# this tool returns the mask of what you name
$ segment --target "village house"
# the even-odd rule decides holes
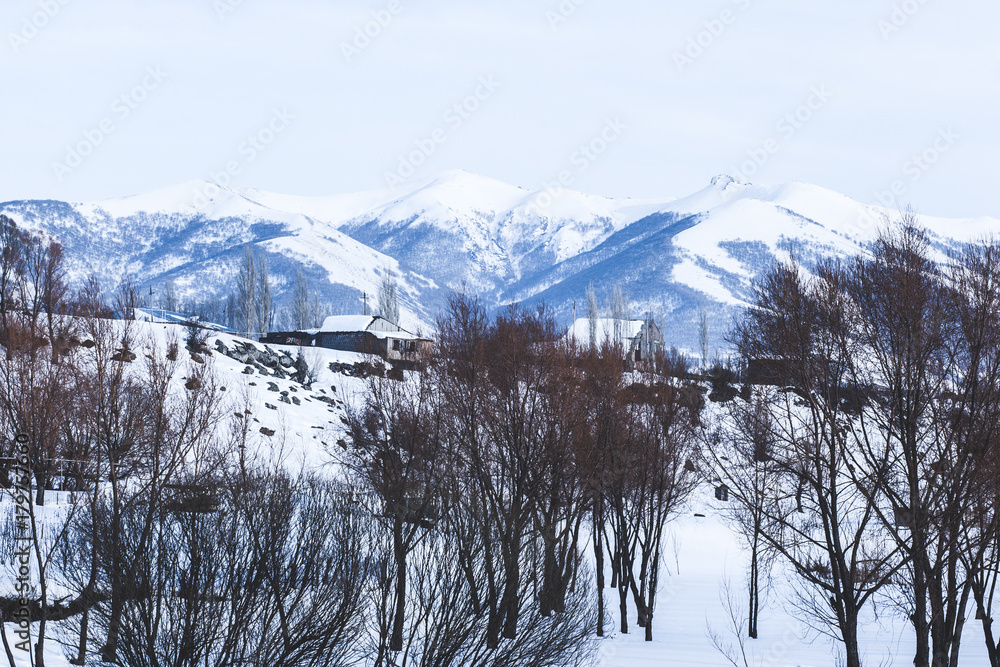
[[[598,348],[608,343],[621,346],[627,359],[634,362],[640,362],[653,359],[664,351],[664,341],[662,333],[652,318],[641,320],[618,320],[611,318],[597,318],[596,323],[596,337],[593,342]],[[591,344],[590,322],[589,318],[577,318],[566,335],[575,345],[587,347]]]
[[[431,353],[433,341],[407,331],[380,316],[364,315],[328,316],[319,328],[292,332],[272,332],[262,341],[268,343],[313,346],[345,351],[377,355],[388,362],[415,362]]]

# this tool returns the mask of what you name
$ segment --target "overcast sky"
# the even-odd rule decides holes
[[[4,0],[0,5],[0,71],[4,95],[0,113],[0,198],[101,199],[212,176],[243,186],[294,194],[317,195],[382,188],[399,178],[426,179],[444,170],[461,168],[534,189],[565,173],[574,189],[611,196],[650,197],[684,196],[704,187],[715,174],[728,173],[759,184],[806,181],[873,203],[895,186],[894,200],[938,216],[1000,215],[998,101],[1000,97],[1000,5],[992,0],[656,0],[511,0],[480,2],[441,0]]]

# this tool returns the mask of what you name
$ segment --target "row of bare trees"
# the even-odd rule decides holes
[[[957,667],[969,607],[982,625],[992,665],[998,665],[997,641],[991,623],[1000,544],[998,454],[1000,419],[1000,244],[988,241],[943,254],[909,216],[880,235],[869,252],[847,261],[822,260],[810,273],[793,263],[773,268],[757,282],[753,305],[736,328],[734,340],[751,373],[769,380],[748,389],[747,400],[733,400],[706,434],[708,469],[729,488],[738,509],[732,514],[751,546],[752,566],[765,558],[779,557],[799,574],[798,602],[819,628],[843,642],[848,667],[862,665],[858,634],[862,610],[873,605],[896,609],[912,623],[916,638],[914,665],[921,667]],[[757,572],[751,572],[750,633],[756,633]]]
[[[491,320],[474,301],[457,297],[443,321],[439,353],[424,371],[404,381],[374,378],[363,408],[351,416],[350,483],[311,475],[290,476],[279,463],[264,466],[251,427],[253,406],[225,401],[208,355],[181,355],[177,339],[159,340],[127,317],[140,298],[126,285],[109,305],[93,279],[72,295],[64,282],[58,245],[22,233],[10,224],[3,248],[6,265],[0,367],[0,424],[5,448],[22,432],[30,442],[32,571],[26,612],[33,638],[30,664],[42,666],[52,637],[75,664],[188,665],[398,664],[569,665],[589,660],[595,627],[603,634],[604,606],[594,606],[594,578],[584,556],[588,538],[600,554],[608,544],[612,582],[637,608],[649,638],[660,569],[662,526],[690,489],[690,477],[681,466],[701,404],[669,377],[624,381],[622,349],[584,355],[560,343],[551,317],[512,310]],[[7,630],[25,610],[21,597],[0,598],[4,646],[14,664]],[[607,422],[599,425],[591,414],[598,402],[608,399]],[[606,394],[601,382],[615,376]]]
[[[17,433],[28,434],[33,501],[27,508],[30,525],[30,588],[0,600],[3,646],[12,667],[18,650],[28,649],[29,665],[45,665],[46,647],[56,642],[73,664],[172,665],[357,665],[375,554],[370,550],[367,525],[340,483],[314,474],[290,475],[275,454],[255,440],[252,404],[225,399],[209,358],[182,355],[177,339],[158,340],[132,320],[112,319],[93,283],[87,283],[66,326],[74,341],[54,359],[31,346],[5,345],[9,358],[0,359],[0,423],[6,443]],[[6,565],[14,561],[6,534],[0,556]],[[117,305],[124,313],[136,295],[127,289]],[[27,312],[11,313],[21,329],[29,325]],[[10,629],[24,620],[11,642]]]
[[[61,250],[52,239],[30,235],[5,218],[0,219],[0,434],[0,494],[11,501],[31,496],[16,522],[4,523],[0,560],[15,573],[24,564],[25,585],[0,597],[0,634],[8,664],[43,665],[54,641],[74,664],[183,665],[355,665],[372,555],[355,507],[335,482],[312,475],[290,475],[264,451],[253,452],[252,409],[241,405],[237,416],[218,383],[210,359],[193,353],[186,362],[176,338],[159,339],[128,317],[139,297],[127,284],[109,303],[94,278],[73,292],[66,283]],[[27,457],[17,448],[16,435],[27,436]]]
[[[387,555],[381,627],[376,628],[378,665],[413,661],[418,664],[570,665],[586,658],[589,636],[605,634],[606,569],[619,594],[621,631],[628,632],[630,600],[649,641],[660,582],[664,528],[696,484],[691,462],[702,403],[701,393],[670,374],[627,373],[621,348],[578,349],[562,338],[549,314],[511,308],[491,318],[474,299],[457,295],[439,322],[436,354],[419,376],[405,382],[373,377],[364,401],[349,415],[351,442],[341,456],[382,535]],[[447,631],[460,632],[462,660],[442,658],[459,649],[441,638]],[[596,574],[586,559],[588,540],[597,560]]]

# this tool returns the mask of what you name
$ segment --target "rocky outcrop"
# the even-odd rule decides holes
[[[248,366],[242,371],[246,374],[253,374],[254,370],[265,376],[287,379],[309,386],[308,366],[301,358],[297,360],[284,351],[276,351],[264,344],[263,349],[249,342],[233,341],[232,347],[228,346],[220,339],[216,339],[215,348],[218,352]]]
[[[380,362],[371,363],[364,361],[355,363],[345,363],[331,362],[328,366],[331,372],[348,376],[362,378],[366,378],[373,375],[381,377],[384,377],[386,372],[384,364]]]

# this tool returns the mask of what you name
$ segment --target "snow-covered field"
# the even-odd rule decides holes
[[[632,629],[628,635],[614,634],[602,644],[600,663],[603,667],[701,666],[708,667],[731,665],[713,645],[709,635],[710,628],[738,652],[739,648],[723,599],[727,579],[739,608],[745,608],[743,585],[748,562],[747,554],[722,518],[724,506],[713,499],[711,488],[698,491],[688,511],[668,528],[676,542],[676,557],[668,550],[664,564],[671,573],[664,580],[654,622],[654,642],[644,642],[641,630]],[[758,639],[746,642],[748,667],[832,667],[837,664],[840,647],[827,637],[818,634],[792,603],[794,575],[776,567],[770,574],[772,580],[760,615]],[[860,631],[864,664],[876,667],[912,667],[914,639],[908,622],[888,608],[876,618],[869,613]],[[984,667],[989,664],[978,623],[970,618],[963,640],[962,665]],[[617,620],[617,593],[608,591],[612,622]],[[634,623],[634,611],[629,622]]]

